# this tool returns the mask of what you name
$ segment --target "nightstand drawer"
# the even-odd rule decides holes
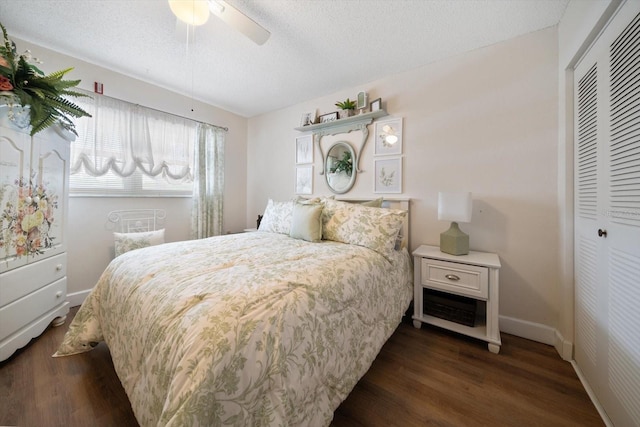
[[[488,268],[483,267],[422,258],[421,269],[422,285],[427,286],[430,288],[485,300],[488,300]]]

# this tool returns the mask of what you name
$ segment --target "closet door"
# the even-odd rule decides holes
[[[575,68],[575,183],[575,326],[575,361],[614,425],[623,426],[640,425],[640,2],[630,1],[623,4],[601,35]]]

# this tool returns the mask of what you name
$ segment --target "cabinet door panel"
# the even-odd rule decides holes
[[[4,123],[0,125],[0,273],[27,263],[26,257],[21,256],[24,252],[24,243],[18,231],[21,219],[20,212],[20,196],[24,188],[20,186],[29,175],[29,151],[30,138],[26,134],[16,131]]]
[[[33,147],[31,163],[32,187],[34,203],[32,211],[36,214],[33,224],[37,224],[38,230],[34,237],[33,246],[38,248],[38,252],[31,257],[35,260],[59,254],[66,250],[66,225],[64,219],[67,213],[69,144],[57,138],[43,137],[36,135],[33,139]],[[38,203],[34,204],[37,196]]]

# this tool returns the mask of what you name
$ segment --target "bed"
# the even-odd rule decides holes
[[[148,247],[124,253],[111,262],[75,316],[55,356],[65,356],[89,351],[97,342],[105,341],[111,353],[115,369],[129,398],[140,426],[248,426],[329,426],[335,410],[369,368],[381,348],[400,322],[412,297],[412,267],[405,240],[408,236],[408,200],[390,203],[405,209],[381,208],[326,199],[306,201],[274,202],[270,199],[258,231]]]

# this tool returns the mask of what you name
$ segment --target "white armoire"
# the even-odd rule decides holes
[[[624,2],[576,67],[574,72],[575,150],[574,176],[575,180],[575,359],[577,366],[612,424],[616,426],[640,426],[640,1]]]
[[[59,325],[63,324],[69,309],[66,300],[67,281],[66,276],[67,216],[70,142],[69,133],[56,125],[31,137],[28,116],[21,117],[16,107],[12,112],[5,106],[0,106],[0,361],[7,359],[17,350],[42,333],[49,324]]]

